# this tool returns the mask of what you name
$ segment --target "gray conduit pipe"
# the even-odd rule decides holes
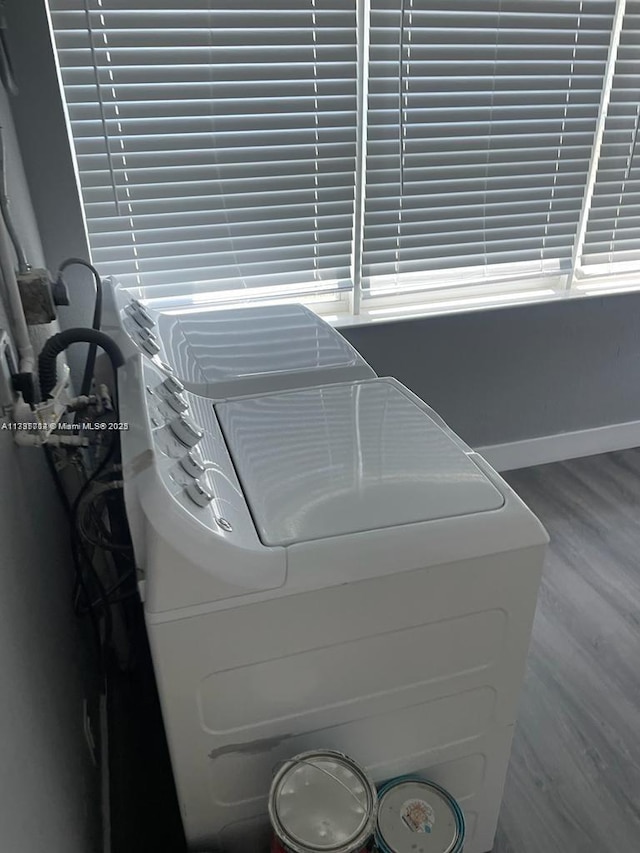
[[[0,267],[13,323],[13,330],[19,361],[19,372],[24,375],[33,373],[35,365],[35,355],[29,336],[28,328],[23,309],[12,257],[12,249],[4,223],[0,221]]]

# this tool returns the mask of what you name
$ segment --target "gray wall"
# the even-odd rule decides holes
[[[480,446],[640,419],[640,293],[551,303],[343,329],[346,335],[380,373],[395,375],[438,410],[471,445]],[[54,267],[64,256],[86,252],[86,243],[61,106],[43,1],[8,0],[8,14],[21,92],[15,111],[22,149],[48,265]],[[76,273],[73,282],[74,305],[60,316],[62,325],[87,323],[91,314],[91,282]],[[77,376],[80,354],[71,352],[70,360]]]
[[[93,767],[83,733],[83,716],[85,653],[71,605],[72,575],[66,522],[40,449],[18,449],[9,431],[0,431],[0,850],[9,853],[91,853],[101,849],[99,835],[99,795],[97,770]],[[34,264],[42,263],[42,253],[6,97],[0,87],[0,120],[7,144],[8,186],[14,217]],[[0,278],[0,327],[9,328],[4,303],[4,284]],[[40,328],[35,336],[41,341],[51,330]]]
[[[89,258],[88,246],[64,112],[62,107],[44,0],[7,0],[8,35],[19,88],[19,96],[11,101],[19,142],[47,267],[54,273],[62,260],[69,257]],[[90,325],[93,313],[94,285],[90,272],[73,266],[65,274],[72,301],[70,308],[60,308],[60,326]],[[75,385],[79,387],[86,351],[85,345],[73,345],[67,355]]]
[[[471,446],[477,447],[640,419],[640,292],[492,310],[357,327],[341,330],[379,374],[396,376],[440,413]]]

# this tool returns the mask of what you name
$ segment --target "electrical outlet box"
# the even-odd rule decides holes
[[[0,329],[0,416],[5,416],[10,414],[18,397],[13,384],[13,377],[17,371],[17,364],[15,354],[9,337],[7,333],[4,329]]]
[[[26,320],[29,325],[38,325],[50,323],[56,318],[56,311],[50,276],[46,269],[32,269],[25,273],[21,273],[17,278],[20,296]]]

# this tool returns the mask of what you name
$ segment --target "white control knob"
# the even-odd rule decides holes
[[[193,420],[184,413],[169,423],[170,430],[179,441],[185,446],[189,448],[193,447],[200,441],[204,434],[202,428]]]
[[[180,461],[180,465],[187,474],[195,479],[199,479],[205,472],[205,467],[193,451],[189,451]]]
[[[144,338],[141,338],[140,343],[141,348],[150,355],[154,356],[160,351],[160,347],[156,339],[152,334]]]
[[[183,384],[180,380],[173,376],[168,376],[163,380],[162,385],[170,394],[178,394],[184,391],[185,389]]]
[[[207,486],[199,480],[195,480],[185,487],[185,492],[194,503],[201,507],[205,507],[212,501],[214,496]]]
[[[152,316],[142,304],[138,302],[133,302],[124,309],[130,317],[141,327],[145,329],[151,329],[156,324]]]
[[[166,397],[167,402],[172,409],[176,412],[180,414],[184,412],[188,409],[188,405],[186,400],[181,394],[177,393],[169,393]]]

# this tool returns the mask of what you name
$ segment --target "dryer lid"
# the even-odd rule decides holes
[[[315,384],[308,379],[309,372],[328,371],[320,383],[367,378],[375,374],[353,347],[333,328],[304,305],[291,304],[227,309],[223,308],[159,314],[158,319],[158,333],[164,348],[164,356],[182,382],[194,393],[218,398],[268,392]],[[300,374],[300,381],[292,381],[291,375]]]
[[[459,446],[395,380],[378,379],[254,397],[217,404],[216,411],[260,537],[265,544],[274,546],[499,509],[505,498]]]

